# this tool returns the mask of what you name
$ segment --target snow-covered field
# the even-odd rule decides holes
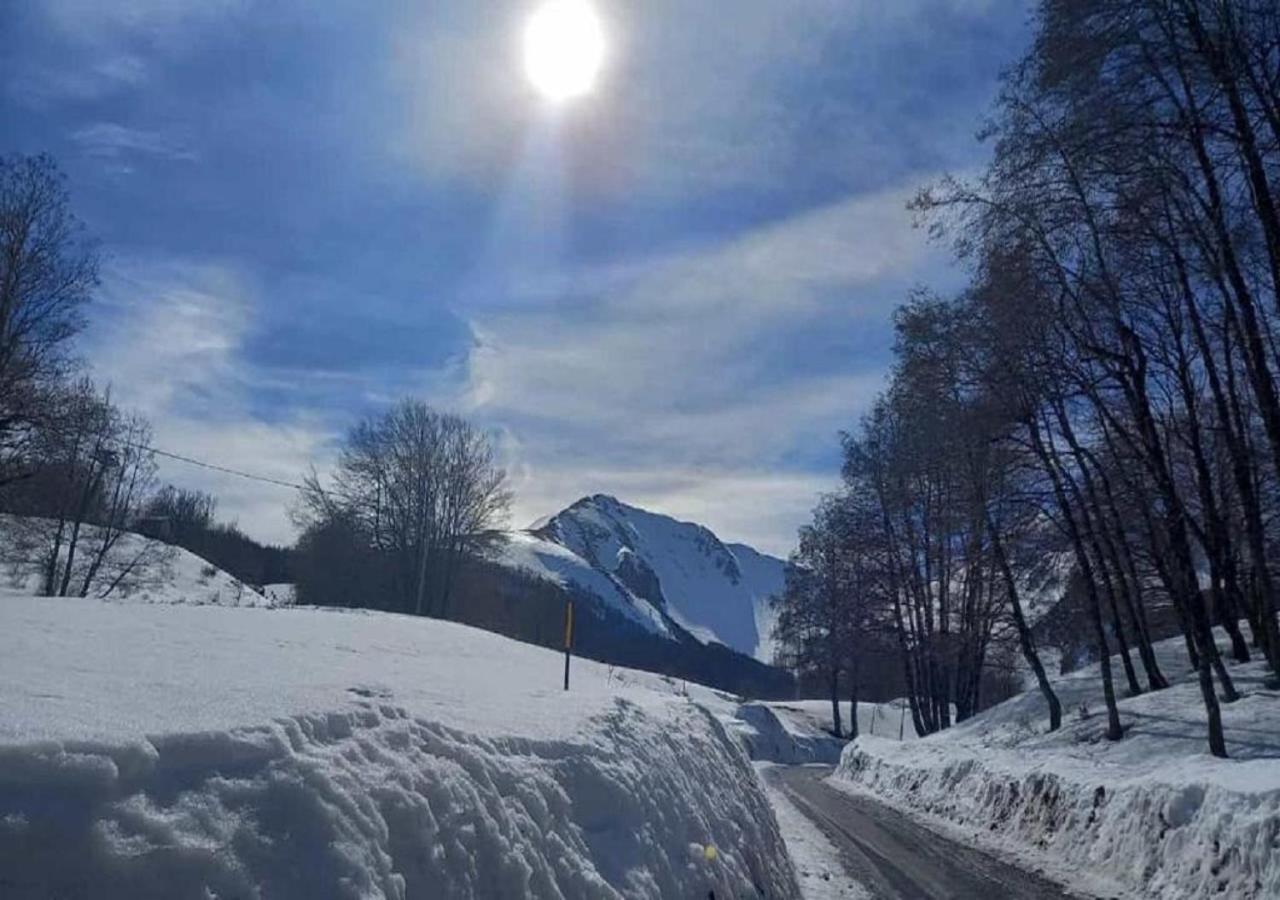
[[[755,772],[722,723],[733,698],[656,676],[575,659],[572,692],[562,692],[559,654],[451,623],[377,613],[181,605],[110,604],[92,600],[5,596],[0,604],[0,863],[5,897],[708,897],[796,897],[796,875]]]
[[[1126,738],[1116,744],[1104,740],[1105,718],[1097,665],[1054,681],[1065,710],[1062,730],[1048,735],[1046,706],[1037,691],[1025,693],[941,734],[910,743],[865,736],[846,749],[832,783],[852,789],[866,790],[959,836],[1041,868],[1075,885],[1088,878],[1094,891],[1171,898],[1280,898],[1280,694],[1266,688],[1262,662],[1231,667],[1243,699],[1222,708],[1230,760],[1208,756],[1202,702],[1180,641],[1168,641],[1156,647],[1163,670],[1176,683],[1170,688],[1120,702]]]

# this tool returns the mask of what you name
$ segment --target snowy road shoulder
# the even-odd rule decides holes
[[[1067,879],[1089,878],[1088,890],[1109,895],[1256,900],[1280,896],[1280,708],[1266,682],[1265,663],[1230,664],[1243,697],[1221,708],[1231,759],[1217,759],[1205,753],[1203,711],[1198,685],[1179,640],[1156,644],[1160,667],[1174,681],[1170,687],[1119,701],[1126,737],[1116,742],[1104,740],[1102,717],[1086,710],[1101,694],[1098,665],[1054,681],[1064,709],[1076,710],[1055,733],[1045,731],[1046,715],[1038,692],[1024,693],[928,739],[905,743],[865,736],[846,748],[831,783],[869,795],[971,845]]]
[[[839,850],[802,812],[798,810],[777,786],[768,771],[774,765],[769,763],[756,763],[756,767],[797,873],[804,900],[861,900],[872,897],[866,887],[846,872],[842,864]]]

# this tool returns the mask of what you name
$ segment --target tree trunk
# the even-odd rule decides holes
[[[1048,706],[1050,718],[1050,731],[1056,731],[1061,725],[1061,704],[1048,678],[1035,646],[1034,639],[1025,617],[1013,573],[993,516],[988,509],[986,513],[987,527],[992,540],[992,548],[1006,586],[1007,593],[1023,656],[1035,675],[1040,690]]]
[[[838,667],[832,666],[830,672],[830,684],[832,711],[833,733],[837,738],[843,738],[843,733],[841,714],[839,704],[840,699],[838,682],[839,680],[839,671]]]

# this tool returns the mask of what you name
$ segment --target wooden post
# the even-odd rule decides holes
[[[572,647],[574,610],[572,599],[567,599],[566,604],[564,643],[565,656],[564,665],[564,690],[569,691],[570,667],[570,660]]]

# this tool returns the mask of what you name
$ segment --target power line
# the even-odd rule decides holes
[[[304,485],[259,475],[207,462],[142,444],[132,443],[129,446],[161,456],[203,468],[243,478],[301,491],[306,490]]]

